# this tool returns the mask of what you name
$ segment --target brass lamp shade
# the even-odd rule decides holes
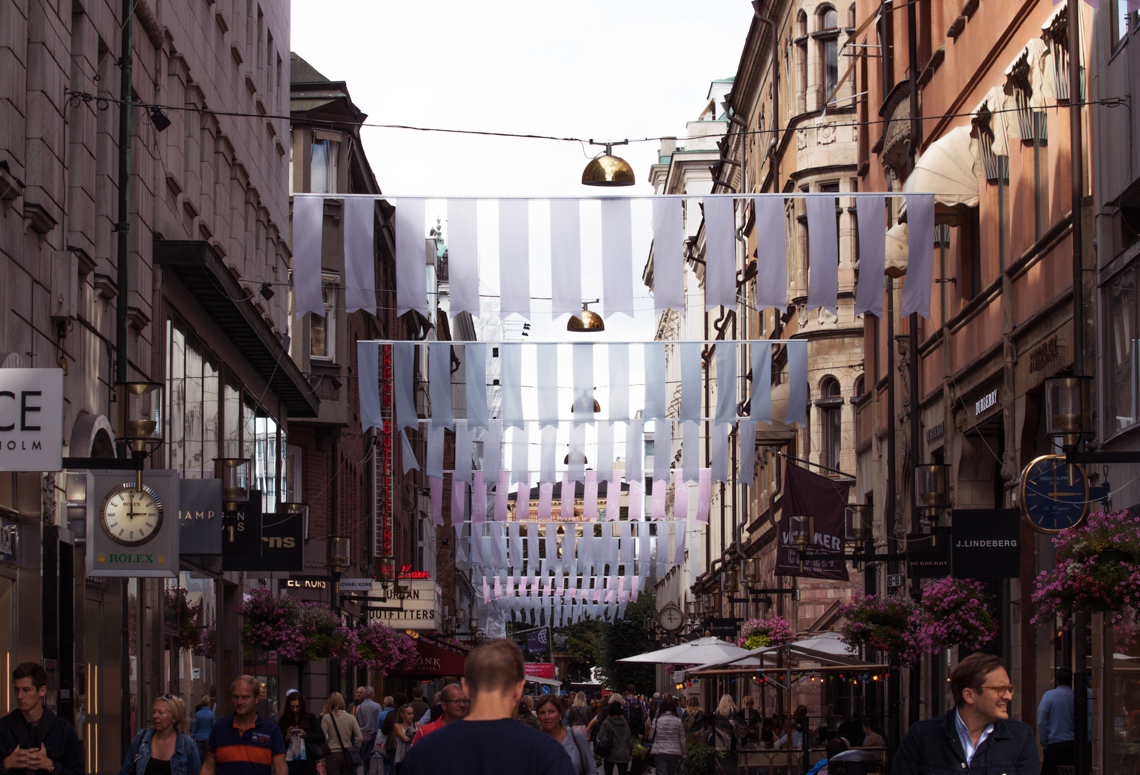
[[[564,458],[564,464],[569,465],[570,461],[569,453]],[[587,456],[583,456],[583,464],[586,465],[589,463]]]
[[[635,177],[634,172],[630,165],[622,158],[607,153],[590,160],[583,172],[581,181],[583,185],[587,185],[608,187],[631,186],[635,184]]]
[[[580,316],[572,316],[567,323],[567,331],[572,332],[579,332],[590,333],[604,331],[605,327],[603,319],[597,314],[587,309],[584,304],[583,310]]]

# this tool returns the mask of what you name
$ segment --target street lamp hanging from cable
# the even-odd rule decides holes
[[[605,147],[605,152],[590,160],[583,172],[581,181],[583,185],[607,187],[630,186],[635,185],[635,176],[632,168],[623,158],[612,155],[611,151],[614,145],[623,145],[628,144],[628,140],[617,142],[596,142],[591,138],[590,145],[601,145]]]

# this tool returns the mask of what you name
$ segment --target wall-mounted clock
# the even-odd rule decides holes
[[[658,612],[658,624],[666,631],[672,633],[676,632],[684,626],[685,620],[685,616],[683,612],[676,604],[668,603],[661,608]]]
[[[1046,534],[1054,534],[1080,524],[1088,513],[1090,500],[1088,481],[1084,468],[1078,464],[1073,464],[1070,477],[1070,467],[1063,455],[1046,455],[1035,459],[1023,471],[1020,488],[1020,501],[1022,516],[1035,531]]]
[[[111,489],[104,498],[100,506],[99,517],[100,526],[111,540],[123,546],[134,547],[144,545],[156,536],[163,522],[163,507],[154,490],[145,486],[139,491],[133,484],[125,483]]]

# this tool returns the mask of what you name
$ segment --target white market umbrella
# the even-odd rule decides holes
[[[749,655],[750,651],[714,637],[705,637],[679,645],[618,660],[625,663],[676,664],[703,664],[713,662],[718,663]]]

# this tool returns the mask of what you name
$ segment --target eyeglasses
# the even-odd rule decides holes
[[[462,699],[448,700],[442,700],[441,702],[456,704],[465,705],[469,705],[471,701],[467,697]]]
[[[994,686],[983,685],[981,689],[990,689],[996,691],[999,695],[1004,694],[1007,692],[1012,695],[1015,691],[1015,685],[1011,684],[1006,685]]]

